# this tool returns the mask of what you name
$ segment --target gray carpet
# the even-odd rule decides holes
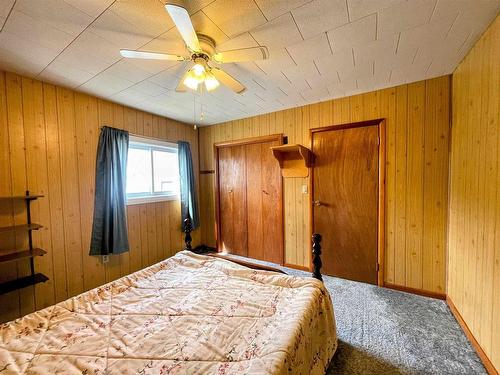
[[[339,347],[326,374],[437,374],[441,375],[450,374],[487,374],[478,357],[444,301],[419,296],[370,285],[332,277],[324,276],[324,282],[332,297],[339,341]],[[308,277],[308,273],[281,267],[289,274]]]

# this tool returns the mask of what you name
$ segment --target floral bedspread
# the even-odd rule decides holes
[[[331,298],[321,282],[263,271],[252,270],[228,261],[182,251],[173,257],[130,275],[57,304],[0,326],[0,374],[260,374],[323,374],[337,347],[337,340]]]

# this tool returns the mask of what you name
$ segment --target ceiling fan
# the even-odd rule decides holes
[[[176,91],[181,92],[185,92],[187,88],[198,91],[198,87],[204,85],[207,91],[211,91],[217,88],[220,83],[228,87],[236,93],[240,94],[244,92],[246,88],[243,84],[227,73],[218,67],[212,65],[212,61],[217,64],[261,60],[267,59],[269,55],[266,47],[262,46],[218,52],[215,41],[207,35],[196,33],[192,23],[188,12],[184,6],[168,2],[165,6],[166,10],[172,19],[186,45],[189,56],[185,56],[173,54],[124,49],[120,50],[121,55],[126,58],[166,60],[175,61],[191,61],[195,64],[186,72],[177,86]]]

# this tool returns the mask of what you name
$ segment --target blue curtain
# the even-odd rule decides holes
[[[92,234],[90,246],[90,255],[103,255],[123,253],[129,249],[127,229],[126,204],[126,177],[129,137],[129,132],[102,126],[99,139],[96,162],[95,196]]]
[[[197,196],[195,179],[191,151],[189,142],[179,141],[178,144],[178,155],[180,179],[181,220],[182,224],[189,213],[191,220],[193,229],[199,228],[199,217]]]

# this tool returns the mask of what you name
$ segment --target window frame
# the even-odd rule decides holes
[[[153,151],[159,151],[164,152],[168,149],[168,152],[175,153],[178,157],[178,147],[177,143],[162,140],[154,138],[144,137],[133,135],[129,135],[129,148],[142,149],[150,151],[151,181],[152,190],[154,190],[154,170]],[[126,205],[133,205],[168,201],[172,201],[180,199],[179,191],[174,194],[167,192],[154,192],[154,191],[145,195],[142,193],[126,193]]]

